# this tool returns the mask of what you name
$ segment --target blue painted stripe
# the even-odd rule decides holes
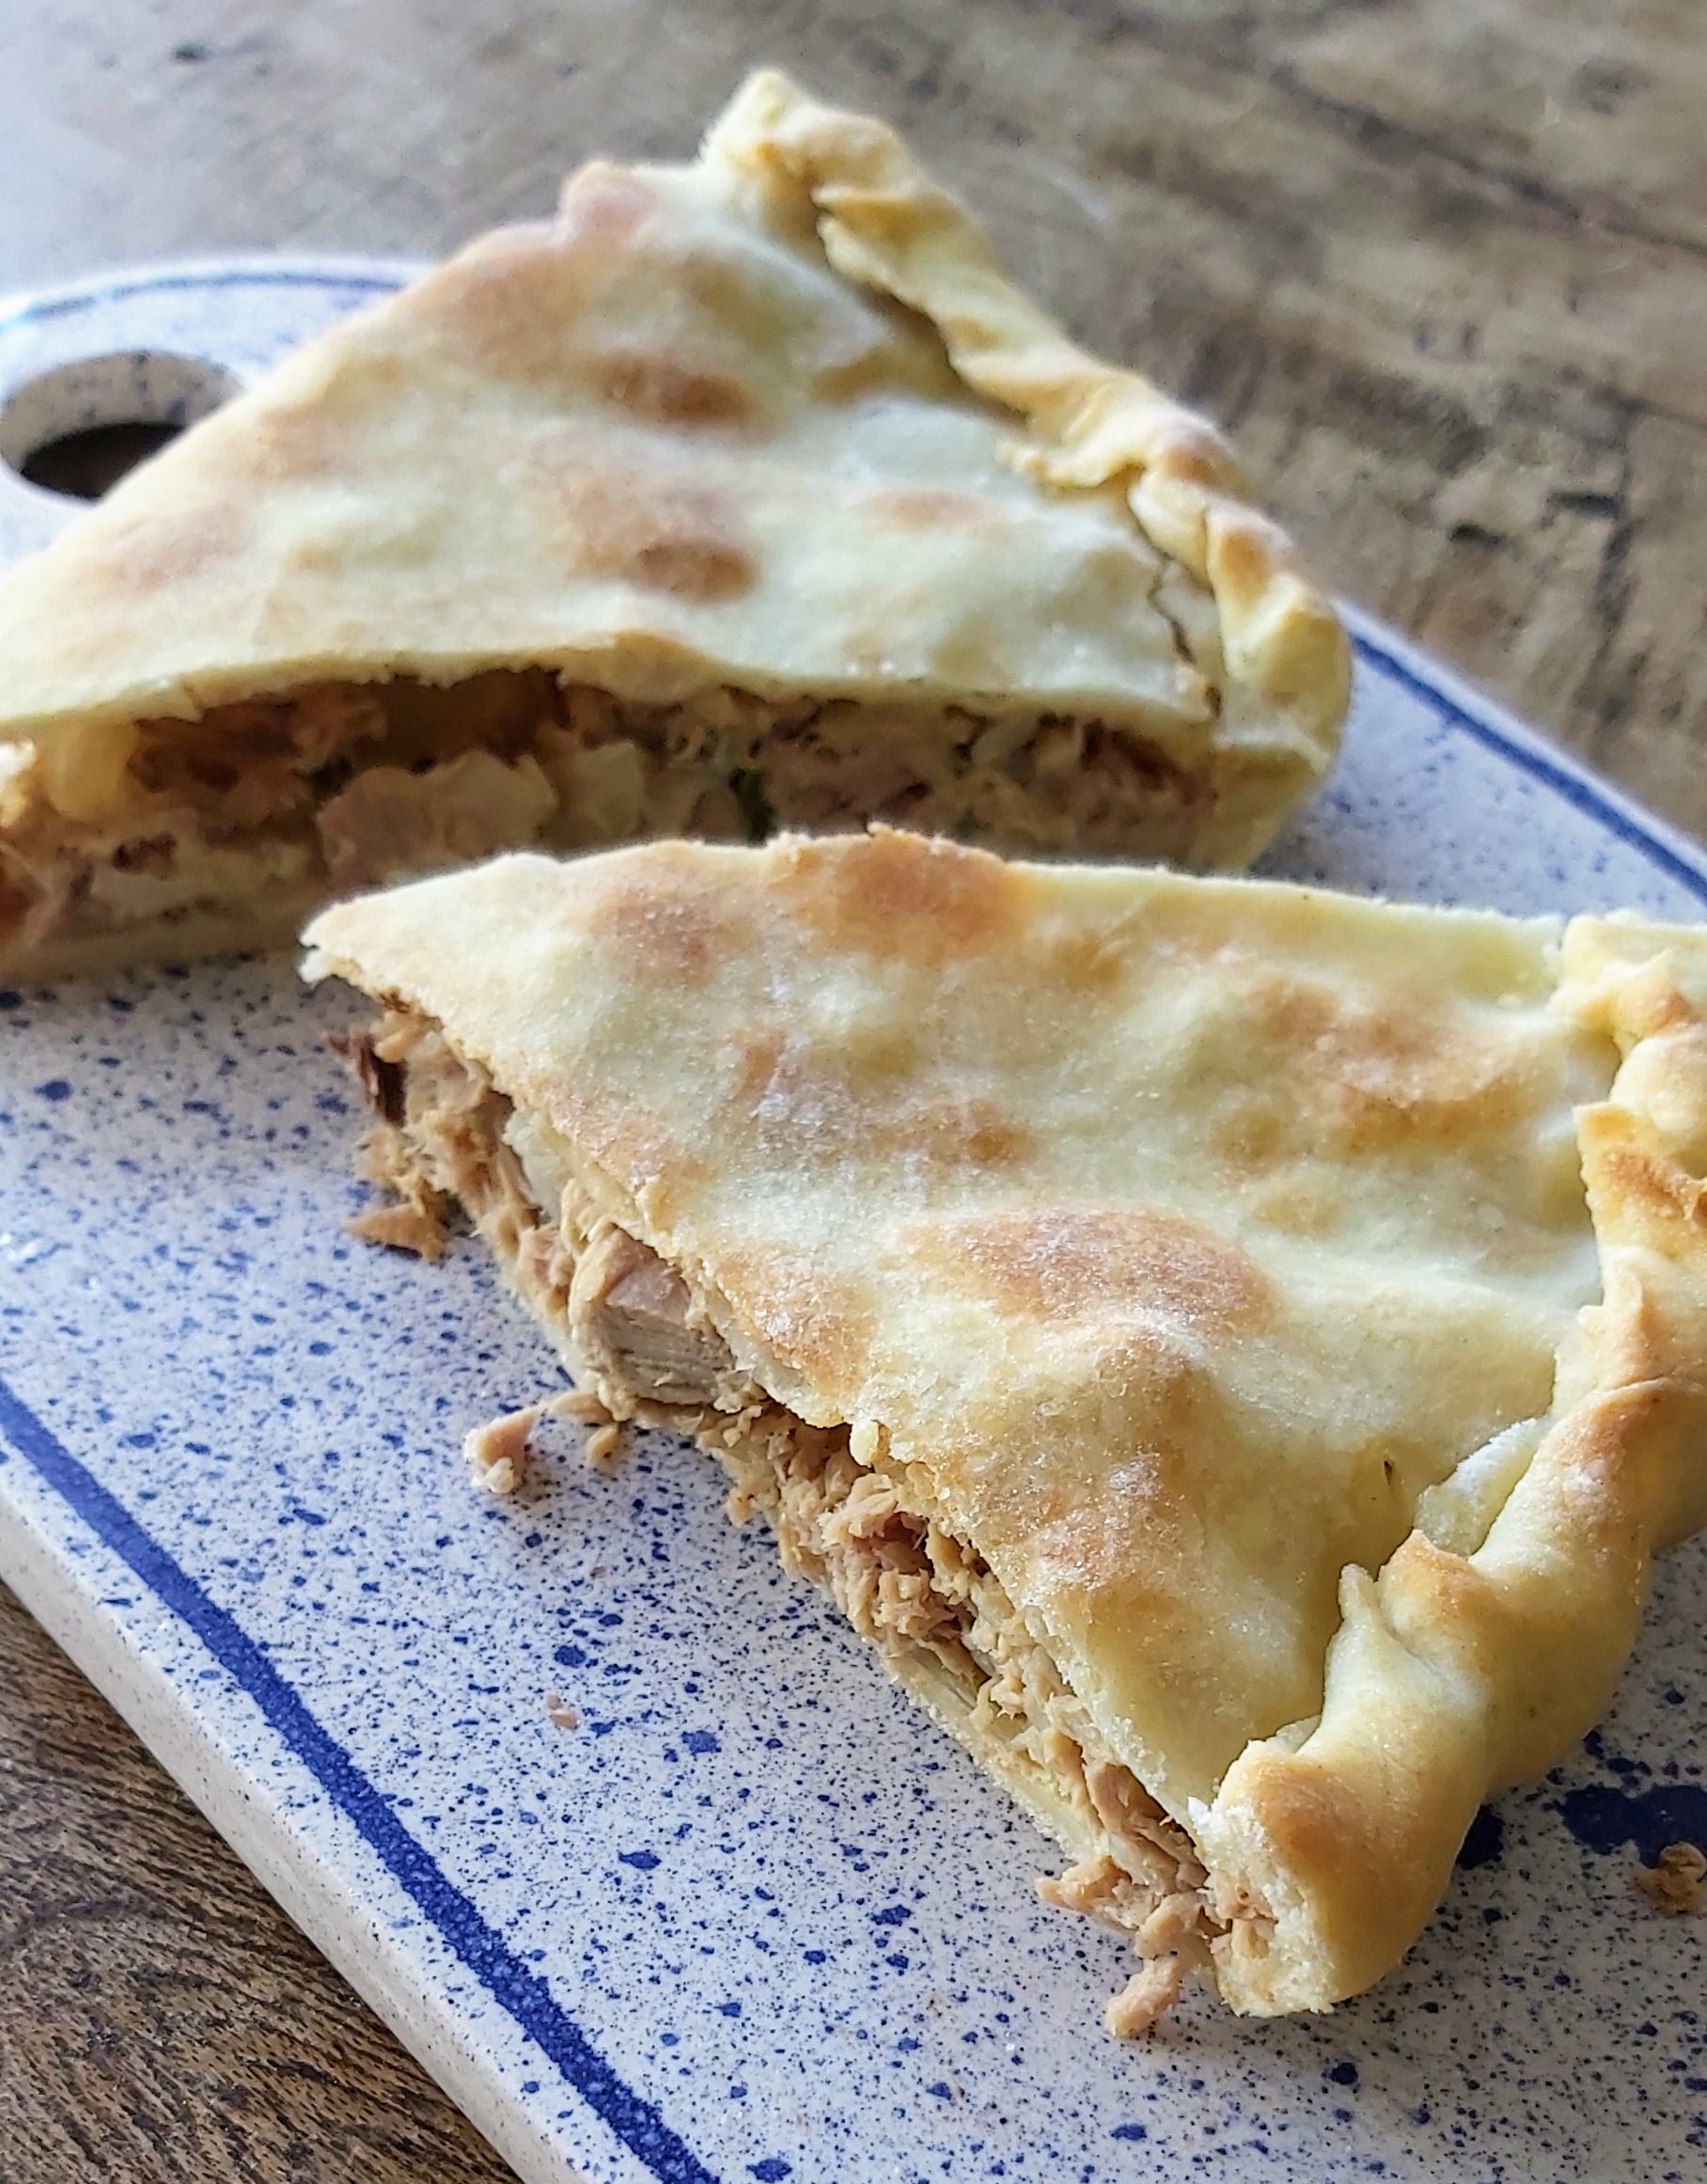
[[[665,2123],[656,2109],[624,2084],[551,1993],[546,1982],[522,1961],[400,1823],[388,1802],[317,1720],[261,1648],[81,1464],[1,1379],[0,1431],[35,1471],[186,1626],[255,1703],[264,1718],[481,1985],[548,2056],[581,2098],[662,2184],[718,2184],[713,2176]]]
[[[1707,868],[1679,853],[1588,777],[1524,739],[1508,733],[1493,721],[1464,707],[1376,640],[1360,632],[1353,638],[1357,651],[1386,677],[1433,708],[1450,724],[1536,779],[1647,858],[1703,903],[1707,903]]]
[[[29,298],[0,319],[0,333],[20,325],[53,319],[137,294],[186,289],[213,290],[244,285],[267,288],[312,288],[330,292],[349,291],[379,294],[395,292],[403,283],[399,275],[384,273],[336,273],[305,267],[234,268],[226,272],[164,272],[118,277],[70,292]]]

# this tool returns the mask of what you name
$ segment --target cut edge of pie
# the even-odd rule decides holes
[[[1115,853],[1225,868],[1247,864],[1331,763],[1347,701],[1350,656],[1339,620],[1281,530],[1249,505],[1220,437],[1142,378],[1081,351],[1003,274],[980,228],[885,123],[821,104],[772,71],[740,89],[689,169],[588,167],[569,182],[556,227],[500,231],[301,352],[263,384],[190,431],[0,588],[0,969],[50,975],[286,940],[319,900],[530,843],[557,850],[682,832],[730,840],[884,818],[1030,854]],[[384,512],[337,501],[340,432],[415,355],[466,345],[528,430],[529,291],[571,247],[619,248],[626,192],[723,190],[732,217],[794,234],[852,289],[935,331],[955,385],[1014,424],[1000,459],[1050,502],[1120,507],[1160,562],[1145,608],[1171,634],[1162,697],[1091,675],[1082,701],[1058,689],[983,687],[975,676],[836,672],[809,676],[720,642],[760,546],[727,535],[695,467],[745,428],[693,410],[697,377],[667,353],[603,360],[601,399],[667,448],[655,522],[633,494],[570,478],[596,585],[619,578],[628,604],[575,628],[573,615],[495,612],[484,641],[446,583],[486,596],[506,578],[471,545],[439,540],[399,473],[392,540]],[[873,570],[912,551],[925,511],[929,489],[862,548]],[[411,525],[426,542],[414,592],[365,573],[413,553]]]
[[[1108,2013],[1117,2033],[1144,2032],[1198,1973],[1238,2012],[1259,2015],[1328,2009],[1393,1969],[1440,1902],[1466,1829],[1485,1797],[1552,1766],[1604,1713],[1637,1633],[1652,1557],[1707,1522],[1707,934],[1631,918],[1576,918],[1564,930],[1555,1006],[1617,1051],[1608,1095],[1577,1110],[1577,1139],[1604,1287],[1558,1352],[1553,1406],[1528,1432],[1498,1435],[1425,1495],[1416,1528],[1378,1571],[1344,1569],[1320,1715],[1247,1745],[1208,1799],[1172,1816],[1111,1750],[1035,1629],[891,1450],[882,1420],[828,1416],[807,1378],[753,1328],[701,1267],[669,1264],[656,1222],[608,1166],[507,1093],[412,993],[393,908],[369,931],[361,902],[325,913],[306,934],[308,978],[343,977],[383,1005],[379,1024],[347,1043],[376,1117],[365,1171],[399,1202],[353,1225],[374,1239],[435,1255],[450,1215],[464,1212],[580,1385],[594,1390],[610,1417],[691,1435],[730,1475],[730,1516],[768,1515],[785,1564],[824,1584],[902,1684],[979,1760],[1074,1862],[1041,1892],[1128,1932],[1145,1965]]]

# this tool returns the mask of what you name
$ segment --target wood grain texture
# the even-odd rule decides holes
[[[1088,340],[1140,365],[1232,430],[1254,479],[1339,587],[1428,643],[1685,826],[1707,835],[1707,649],[1699,556],[1707,526],[1707,73],[1699,0],[502,0],[474,11],[439,0],[40,0],[6,20],[0,139],[20,186],[0,188],[0,286],[24,285],[139,257],[265,245],[434,253],[490,222],[547,208],[562,170],[591,150],[678,156],[747,65],[775,58],[826,93],[884,110],[983,209],[1013,266]],[[499,2173],[400,2054],[267,1905],[87,1690],[10,1610],[0,1620],[0,2136],[8,2184],[76,2184],[82,2177],[423,2179]]]
[[[78,2184],[94,2177],[128,2184],[495,2184],[511,2174],[297,1931],[12,1597],[0,1588],[0,2173],[8,2184]]]

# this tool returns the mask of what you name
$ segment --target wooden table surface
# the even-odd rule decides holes
[[[1012,264],[1085,338],[1137,363],[1231,428],[1254,477],[1337,586],[1413,633],[1687,828],[1707,835],[1707,769],[1697,747],[1707,681],[1707,54],[1695,0],[914,0],[861,7],[856,0],[500,0],[476,10],[404,0],[40,0],[7,10],[0,87],[0,289],[142,257],[270,245],[428,254],[493,221],[548,208],[560,172],[588,151],[677,156],[746,65],[774,58],[824,92],[885,111],[985,210]],[[0,2164],[8,2184],[80,2184],[80,2179],[466,2184],[508,2174],[253,1883],[129,1735],[10,1601],[0,1595]]]

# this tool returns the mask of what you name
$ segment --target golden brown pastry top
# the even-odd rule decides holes
[[[601,1203],[711,1294],[726,1339],[776,1397],[814,1422],[847,1421],[904,1476],[913,1506],[974,1541],[1131,1768],[1276,1917],[1267,1954],[1219,1972],[1243,2007],[1318,2006],[1376,1975],[1421,1925],[1481,1795],[1551,1757],[1596,1717],[1633,1638],[1648,1553],[1707,1516],[1707,935],[1633,921],[1507,919],[1125,868],[1039,868],[882,831],[744,852],[666,843],[562,866],[525,856],[329,910],[309,930],[312,966],[427,1012],[538,1122]]]
[[[1130,725],[1183,767],[1227,763],[1227,814],[1214,856],[1246,859],[1332,756],[1346,699],[1348,652],[1338,621],[1277,529],[1245,505],[1216,435],[1140,379],[1083,354],[1006,280],[976,224],[882,123],[819,105],[776,74],[748,82],[688,166],[587,165],[569,182],[556,221],[490,234],[400,294],[312,342],[259,387],[196,427],[0,586],[0,736],[35,738],[48,779],[111,775],[124,724],[320,678],[453,680],[491,666],[535,662],[637,698],[682,696],[708,684],[955,700],[984,712],[1068,710]]]
[[[332,964],[425,1007],[522,1107],[540,1112],[642,1221],[652,1247],[710,1280],[773,1391],[812,1422],[874,1421],[922,1504],[977,1545],[1099,1716],[1116,1752],[1177,1816],[1206,1797],[1247,1743],[1317,1710],[1342,1566],[1379,1567],[1409,1531],[1417,1496],[1498,1431],[1546,1410],[1559,1340],[1599,1285],[1570,1111],[1609,1083],[1613,1055],[1551,1009],[1557,927],[1376,906],[1293,888],[1196,884],[1150,871],[1026,868],[894,833],[727,855],[674,844],[562,868],[527,858],[326,913],[308,936]]]

